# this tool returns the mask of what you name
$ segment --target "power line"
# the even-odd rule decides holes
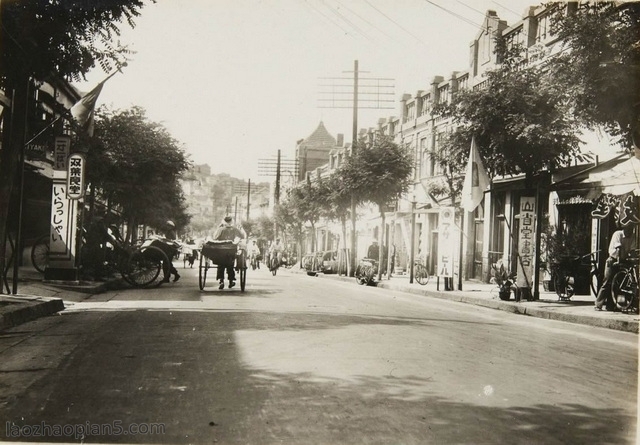
[[[393,23],[405,32],[411,36],[424,46],[428,48],[429,46],[417,36],[405,28],[399,23],[387,15],[382,11],[369,2],[369,0],[365,0],[366,3],[372,8],[382,15],[387,19]]]
[[[424,0],[428,3],[444,11],[465,22],[466,23],[478,28],[484,31],[484,27],[479,25],[463,16],[452,11],[437,4],[430,0]]]
[[[345,4],[344,4],[339,1],[337,1],[337,3],[357,17],[386,36],[390,38],[393,38],[382,29],[377,26],[373,23],[369,21],[356,12],[354,11]]]
[[[335,15],[353,29],[359,34],[366,39],[374,43],[372,39],[367,35],[356,25],[342,14],[335,8],[330,5],[324,0],[318,0]]]
[[[345,29],[333,19],[329,17],[323,12],[309,2],[308,0],[304,0],[305,5],[306,5],[317,13],[324,17],[327,20],[337,27],[343,32],[348,35],[350,35],[350,31]]]

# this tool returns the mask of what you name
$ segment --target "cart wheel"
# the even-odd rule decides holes
[[[208,259],[204,255],[200,255],[199,264],[199,287],[201,291],[205,289],[204,288],[206,284],[206,278],[209,262],[208,264]]]
[[[162,269],[162,262],[167,256],[159,249],[151,245],[143,250],[138,250],[133,253],[126,262],[122,275],[126,281],[135,287],[146,287],[153,283],[158,277]],[[159,279],[157,285],[161,283]]]
[[[38,238],[34,244],[31,250],[31,258],[32,264],[37,271],[43,274],[48,263],[49,243],[49,234]]]
[[[246,268],[241,268],[239,272],[240,274],[240,279],[241,291],[243,292],[245,291],[246,283],[246,276],[247,268],[245,267]]]

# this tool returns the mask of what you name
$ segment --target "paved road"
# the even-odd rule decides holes
[[[72,437],[50,437],[57,433],[84,436],[83,442],[265,444],[358,444],[493,443],[523,444],[636,443],[638,338],[635,334],[519,316],[478,307],[341,282],[283,272],[274,278],[265,271],[249,272],[247,291],[207,289],[199,292],[195,269],[181,270],[181,281],[152,290],[125,290],[109,292],[76,302],[64,302],[68,308],[60,315],[36,320],[0,334],[0,421],[3,440],[80,441]],[[50,434],[48,438],[33,437],[37,427]]]

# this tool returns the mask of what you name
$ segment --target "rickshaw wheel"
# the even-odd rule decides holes
[[[240,274],[240,279],[241,291],[243,292],[245,291],[246,281],[246,273],[247,271],[246,266],[245,268],[241,268],[239,272]]]
[[[126,281],[135,287],[145,287],[150,285],[155,282],[162,270],[162,263],[163,259],[168,260],[162,249],[151,246],[142,250],[138,250],[132,253],[126,263],[123,275]],[[161,280],[157,282],[160,284]]]
[[[206,283],[206,278],[208,267],[208,258],[205,257],[205,255],[201,254],[199,260],[199,287],[201,291],[204,290]]]

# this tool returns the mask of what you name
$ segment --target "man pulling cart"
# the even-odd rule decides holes
[[[233,288],[236,283],[236,276],[235,272],[238,271],[240,275],[241,290],[244,291],[246,282],[246,233],[240,228],[234,226],[232,217],[226,216],[214,235],[214,241],[210,241],[205,243],[202,248],[200,259],[199,281],[200,289],[203,290],[206,284],[206,276],[211,264],[217,266],[217,273],[216,277],[219,284],[219,289],[224,289],[225,283],[224,277],[225,271],[227,272],[228,284],[229,288]]]

